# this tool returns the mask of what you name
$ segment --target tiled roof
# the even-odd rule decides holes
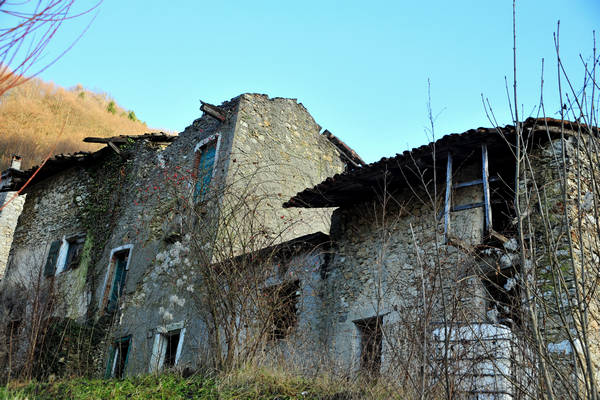
[[[421,173],[428,168],[433,170],[434,164],[441,172],[445,165],[445,160],[449,151],[456,157],[465,156],[485,142],[491,155],[494,149],[507,149],[509,143],[514,143],[515,127],[511,125],[499,128],[482,128],[472,129],[462,133],[455,133],[444,136],[438,140],[391,157],[386,157],[360,168],[334,175],[314,187],[303,190],[282,205],[286,207],[304,207],[308,208],[333,207],[355,204],[373,197],[382,186],[384,178],[386,184],[405,185],[413,179],[419,179]],[[525,135],[534,130],[539,131],[548,126],[549,130],[555,134],[561,125],[561,120],[548,118],[544,119],[529,118],[523,123]],[[575,129],[578,124],[564,120],[565,129]],[[596,134],[598,129],[594,128]]]

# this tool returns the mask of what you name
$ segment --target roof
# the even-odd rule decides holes
[[[359,167],[367,165],[357,153],[345,143],[334,135],[327,129],[321,134],[324,136],[337,148],[344,157],[343,160],[352,167]]]
[[[175,140],[179,136],[175,135],[172,135],[162,132],[158,133],[148,133],[140,135],[123,135],[111,137],[87,137],[83,139],[84,142],[93,143],[104,143],[108,144],[110,142],[117,144],[123,144],[127,143],[131,140],[137,141],[138,140],[146,140],[152,142],[156,142],[169,143]]]
[[[494,151],[506,151],[514,141],[515,129],[513,125],[498,128],[482,128],[472,129],[462,133],[455,133],[444,136],[438,140],[388,158],[384,157],[378,161],[357,169],[334,175],[314,187],[303,190],[286,202],[282,207],[303,207],[307,208],[336,207],[356,204],[372,198],[382,186],[385,180],[386,185],[406,186],[412,180],[420,180],[422,171],[436,169],[441,173],[445,168],[445,161],[450,150],[454,159],[465,158],[484,143],[488,146],[488,150],[492,155]],[[529,118],[523,124],[525,134],[547,127],[550,132],[555,134],[560,131],[561,124],[565,125],[566,129],[574,130],[579,124],[574,122],[557,120],[549,118],[541,119]],[[598,128],[592,130],[597,134]]]
[[[42,167],[36,166],[24,171],[17,170],[10,168],[2,172],[2,179],[6,183],[0,186],[0,191],[12,190],[16,190],[20,188],[32,177],[31,183],[38,182],[60,172],[72,167],[80,165],[90,165],[110,154],[113,150],[108,146],[94,152],[78,152],[70,154],[58,154],[47,160]],[[98,137],[87,137],[82,141],[90,143],[105,143],[114,146],[117,144],[124,144],[130,141],[135,141],[146,140],[151,142],[168,143],[175,140],[178,136],[162,133],[149,133],[141,135],[123,135],[106,138]]]

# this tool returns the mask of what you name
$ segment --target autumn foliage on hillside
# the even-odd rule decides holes
[[[0,170],[6,169],[10,164],[11,154],[17,154],[23,157],[23,168],[28,168],[41,162],[53,148],[54,154],[96,150],[101,146],[97,144],[83,143],[82,139],[89,136],[106,137],[125,134],[139,134],[154,131],[148,128],[144,122],[139,121],[133,111],[123,109],[107,94],[88,90],[80,85],[67,89],[35,78],[10,90],[0,97]]]

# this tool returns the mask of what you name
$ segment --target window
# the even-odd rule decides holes
[[[383,317],[379,316],[356,321],[354,321],[360,335],[360,370],[373,378],[378,375],[380,371],[382,354],[382,329]]]
[[[271,322],[271,329],[269,333],[269,340],[275,340],[284,339],[297,324],[298,301],[300,292],[300,281],[295,281],[269,287],[264,290],[264,294],[267,304],[268,317]]]
[[[74,269],[78,267],[81,259],[81,256],[85,241],[85,234],[78,234],[58,240],[52,242],[50,248],[44,270],[44,276],[47,277],[53,276],[70,269]]]
[[[108,360],[106,373],[106,377],[122,378],[127,364],[131,341],[131,336],[127,336],[116,340],[112,345],[110,351]]]
[[[185,333],[185,329],[183,326],[183,322],[177,322],[157,329],[158,333],[156,333],[154,341],[150,366],[150,372],[153,372],[174,367],[178,363],[181,353]]]
[[[204,200],[210,188],[210,186],[214,173],[214,166],[218,157],[219,143],[220,136],[217,134],[209,137],[198,144],[195,151],[194,172],[196,179],[193,196],[194,198],[194,202],[200,202]]]
[[[126,245],[112,250],[108,269],[105,277],[103,294],[101,297],[101,301],[100,308],[109,313],[112,313],[116,311],[118,307],[119,301],[123,294],[125,286],[127,273],[129,266],[130,252],[133,246],[131,245]]]

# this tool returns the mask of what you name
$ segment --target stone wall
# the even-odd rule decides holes
[[[319,133],[321,128],[303,106],[294,99],[275,98],[271,99],[264,95],[246,94],[239,97],[239,112],[231,153],[232,161],[227,179],[228,192],[224,199],[224,210],[233,210],[239,222],[234,225],[249,225],[244,221],[238,219],[251,215],[263,225],[268,240],[274,243],[282,242],[307,234],[319,231],[327,233],[329,229],[331,210],[297,209],[283,209],[280,205],[298,192],[318,184],[326,178],[344,171],[345,165],[342,161],[339,150],[325,137]],[[239,193],[246,194],[240,199]],[[250,237],[254,232],[247,232]]]
[[[525,174],[521,185],[523,213],[527,216],[526,234],[530,245],[535,249],[535,256],[527,259],[529,268],[536,271],[537,283],[533,294],[537,300],[536,311],[545,345],[545,355],[554,366],[558,366],[563,377],[551,373],[556,392],[564,395],[573,393],[574,376],[579,376],[581,395],[585,394],[584,373],[590,366],[597,376],[600,365],[600,305],[596,297],[598,279],[600,272],[598,265],[600,258],[600,231],[597,220],[599,199],[597,187],[598,141],[585,133],[578,137],[575,132],[567,131],[564,139],[555,138],[544,143],[530,154],[530,161],[535,174]]]
[[[55,287],[55,296],[61,301],[57,303],[56,313],[74,319],[83,319],[87,310],[87,296],[85,292],[85,285],[88,265],[81,265],[78,269],[64,271],[56,276],[52,284],[42,275],[51,242],[61,240],[74,234],[87,232],[81,221],[85,198],[88,192],[86,172],[78,168],[72,168],[56,178],[43,181],[30,187],[14,235],[11,253],[11,259],[5,277],[5,285],[21,284],[33,290],[42,290],[47,282]],[[36,296],[35,292],[29,294],[32,298]]]
[[[23,207],[25,201],[26,195],[18,196],[16,191],[7,191],[5,192],[0,192],[0,207],[4,207],[0,211],[0,280],[2,279],[8,262],[8,258],[12,242],[14,231],[17,225],[17,221]]]

